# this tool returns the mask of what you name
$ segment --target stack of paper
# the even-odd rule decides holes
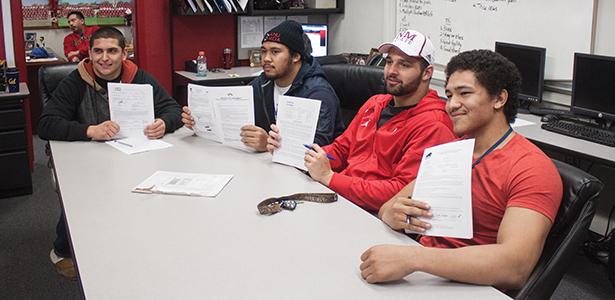
[[[233,175],[218,175],[206,174],[156,171],[155,173],[137,186],[131,191],[138,193],[154,193],[184,195],[195,196],[215,197],[228,183],[232,179]]]

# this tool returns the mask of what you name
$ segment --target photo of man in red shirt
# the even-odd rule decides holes
[[[70,11],[67,16],[69,28],[73,31],[64,38],[64,53],[69,62],[77,62],[87,57],[88,57],[89,43],[90,38],[95,31],[100,28],[97,26],[86,27],[85,22],[85,17],[80,11]]]

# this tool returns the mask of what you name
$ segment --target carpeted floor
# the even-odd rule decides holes
[[[55,234],[55,228],[60,212],[60,205],[52,186],[51,174],[46,165],[47,159],[44,153],[44,142],[35,137],[34,142],[36,159],[33,175],[34,194],[28,196],[0,199],[0,299],[78,299],[82,297],[78,283],[69,281],[58,275],[49,260],[49,254]],[[592,262],[581,254],[572,263],[570,268],[551,299],[615,299],[615,290],[608,280],[605,267]]]
[[[77,281],[71,282],[58,275],[49,259],[49,255],[55,235],[55,229],[60,213],[60,204],[52,185],[51,174],[46,165],[48,159],[44,153],[44,142],[36,137],[34,139],[35,157],[35,164],[32,176],[33,184],[33,195],[0,199],[0,299],[81,299],[81,293]]]

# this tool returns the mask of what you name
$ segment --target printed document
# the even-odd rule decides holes
[[[158,139],[154,140],[140,138],[127,138],[116,140],[107,141],[106,143],[116,149],[126,154],[133,154],[156,150],[172,147],[173,145]]]
[[[153,89],[151,85],[147,84],[135,84],[113,83],[108,83],[108,94],[110,114],[111,120],[119,124],[120,130],[116,136],[119,139],[130,137],[146,139],[143,131],[149,125],[154,122]]]
[[[433,216],[429,218],[418,218],[432,225],[431,229],[426,230],[423,234],[429,236],[440,236],[469,239],[473,237],[471,186],[472,155],[474,146],[474,139],[467,139],[425,149],[415,184],[412,198],[430,204]]]
[[[314,139],[320,112],[321,101],[297,97],[280,95],[279,99],[277,117],[277,125],[279,129],[281,138],[281,145],[273,154],[272,161],[296,167],[303,170],[307,170],[304,164],[304,158],[306,150],[305,145],[311,145]]]
[[[188,84],[188,104],[195,121],[194,131],[197,135],[234,147],[246,150],[251,150],[242,143],[240,135],[241,127],[254,124],[254,111],[253,90],[251,86],[217,87],[208,87]]]
[[[138,193],[156,193],[195,196],[216,197],[220,192],[228,183],[232,179],[233,175],[221,175],[175,172],[157,171],[131,191]]]
[[[240,48],[260,48],[262,39],[264,35],[263,26],[263,17],[261,16],[251,17],[253,16],[247,17],[243,16],[239,17],[240,23]]]
[[[264,32],[268,32],[275,27],[286,20],[286,17],[284,16],[265,16],[264,19]]]

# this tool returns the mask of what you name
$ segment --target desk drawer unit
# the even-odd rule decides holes
[[[28,141],[26,125],[26,120],[23,99],[11,99],[9,100],[0,98],[0,198],[28,194],[32,194],[32,186],[28,153]]]
[[[0,107],[0,130],[12,129],[19,128],[25,128],[25,117],[24,112],[22,108],[17,108],[2,110]]]

